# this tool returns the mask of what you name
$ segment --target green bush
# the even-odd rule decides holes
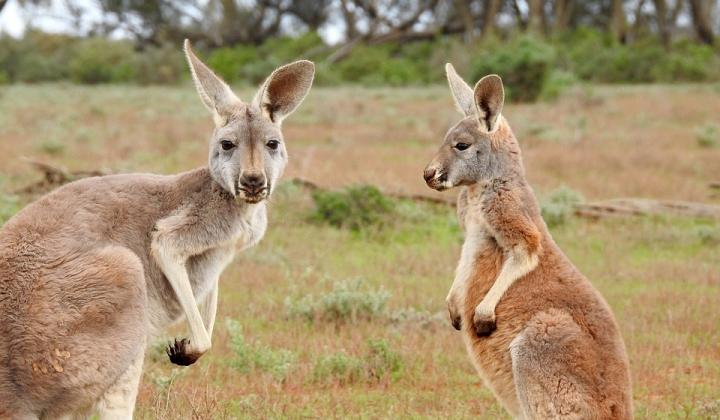
[[[17,81],[33,83],[33,82],[50,81],[60,80],[67,77],[66,68],[55,56],[30,52],[19,57],[19,59],[16,65]]]
[[[91,84],[113,82],[127,82],[135,79],[137,72],[137,58],[130,42],[113,41],[102,38],[90,38],[79,42],[75,49],[73,57],[69,64],[71,77],[78,82]]]
[[[167,44],[160,47],[151,47],[137,54],[135,61],[136,69],[136,81],[141,84],[147,85],[158,84],[174,84],[188,77],[187,65],[182,52],[173,46]]]
[[[373,185],[347,187],[341,191],[330,191],[316,190],[312,195],[316,207],[312,217],[316,221],[324,222],[339,228],[348,228],[356,231],[385,222],[393,212],[394,206],[393,201],[386,197]]]
[[[558,65],[573,72],[581,79],[599,82],[624,83],[635,83],[718,80],[719,76],[720,60],[711,47],[698,44],[687,39],[680,40],[672,45],[667,51],[654,36],[646,36],[626,45],[615,43],[608,34],[595,29],[583,28],[568,32],[557,38],[556,42],[560,45]]]
[[[363,376],[364,370],[363,361],[344,352],[339,352],[331,355],[325,355],[318,358],[313,367],[312,374],[313,382],[322,383],[333,381],[343,385],[355,383],[359,381]]]
[[[528,37],[520,37],[508,44],[496,47],[490,47],[471,62],[471,80],[476,81],[486,75],[495,73],[501,76],[505,87],[506,99],[522,102],[531,101],[538,99],[553,68],[555,60],[555,52],[552,46],[544,42]]]
[[[389,375],[393,379],[398,376],[402,369],[402,360],[399,354],[392,350],[388,342],[382,339],[376,340],[368,340],[369,351],[365,358],[366,364],[366,370],[370,378],[377,381],[381,380]]]
[[[255,342],[247,342],[243,336],[241,327],[238,321],[231,319],[226,319],[225,325],[230,336],[231,345],[234,352],[234,357],[231,362],[231,365],[242,373],[250,373],[256,371],[265,372],[271,374],[275,380],[283,381],[286,377],[296,360],[296,356],[293,352],[283,349],[277,350]]]
[[[563,186],[551,192],[541,203],[541,210],[542,216],[548,226],[551,227],[562,225],[574,214],[574,206],[585,201],[581,194],[566,186]]]
[[[311,322],[317,320],[336,322],[356,322],[360,320],[370,320],[383,314],[387,303],[390,297],[390,293],[382,289],[378,290],[367,290],[363,281],[359,279],[334,283],[332,291],[318,296],[308,295],[298,300],[286,299],[285,306],[287,315],[292,318],[301,318]]]
[[[296,37],[291,37],[287,36],[272,38],[263,43],[259,48],[260,54],[265,57],[272,57],[277,61],[283,63],[289,62],[300,59],[305,59],[310,58],[306,55],[325,46],[322,39],[316,32],[308,32],[304,34]]]
[[[230,47],[215,49],[209,56],[207,62],[210,67],[227,82],[231,83],[240,80],[247,80],[248,76],[247,68],[259,60],[257,49],[250,46],[237,46],[230,48]]]
[[[313,366],[312,377],[314,382],[324,383],[333,382],[342,385],[346,385],[361,382],[376,383],[388,378],[395,381],[401,373],[403,364],[401,356],[390,348],[389,344],[385,339],[371,340],[367,341],[367,350],[362,358],[350,355],[343,351],[319,357]]]
[[[18,197],[14,195],[4,193],[0,190],[0,227],[15,214],[20,210],[20,203]]]
[[[699,239],[702,244],[715,246],[716,245],[720,245],[720,226],[700,225],[695,228],[695,233]]]
[[[73,45],[77,42],[75,38],[64,35],[47,34],[42,32],[31,30],[21,39],[17,39],[7,36],[0,36],[0,71],[6,74],[8,81],[33,82],[61,80],[69,76],[67,65]]]
[[[420,83],[425,80],[428,73],[424,67],[422,62],[402,55],[402,51],[398,51],[397,47],[391,44],[375,46],[359,45],[354,48],[349,56],[337,64],[337,70],[343,80],[347,82],[355,82],[367,85],[389,85],[396,86]]]
[[[543,86],[539,97],[544,100],[551,101],[556,99],[566,90],[573,85],[577,83],[577,78],[573,73],[562,70],[553,70],[549,75]]]
[[[707,124],[703,126],[696,129],[696,141],[700,147],[711,148],[720,146],[720,129],[718,126],[711,124]]]

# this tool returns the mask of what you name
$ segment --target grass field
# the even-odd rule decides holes
[[[137,418],[501,418],[506,415],[472,369],[459,336],[447,321],[444,302],[463,240],[451,206],[393,200],[393,209],[383,224],[358,231],[337,228],[312,218],[314,204],[308,190],[287,182],[276,193],[270,206],[270,226],[262,244],[238,257],[221,279],[220,307],[212,351],[190,368],[175,367],[166,360],[161,339],[148,353],[137,409]],[[720,408],[720,222],[674,217],[632,217],[595,220],[572,218],[552,228],[553,236],[571,259],[605,296],[618,319],[630,356],[637,418],[719,418]],[[619,197],[669,198],[720,204],[720,196],[712,196],[708,183],[720,180],[720,85],[579,87],[563,96],[556,104],[506,105],[505,113],[522,145],[529,178],[541,199],[563,185],[581,193],[588,201]],[[0,223],[32,198],[11,193],[38,177],[20,157],[34,158],[76,170],[93,169],[171,173],[204,165],[211,122],[191,86],[160,88],[43,85],[0,87]],[[446,87],[421,89],[316,89],[284,128],[291,160],[285,178],[300,177],[331,189],[356,184],[372,184],[387,192],[438,195],[425,187],[420,174],[448,127],[458,119]],[[252,91],[241,89],[243,98],[251,98]],[[173,331],[184,336],[184,325]]]

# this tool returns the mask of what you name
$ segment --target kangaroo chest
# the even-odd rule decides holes
[[[190,280],[196,299],[201,300],[215,287],[221,274],[234,257],[236,253],[256,245],[264,236],[267,226],[266,210],[264,205],[258,205],[237,217],[233,222],[227,239],[218,241],[218,243],[203,252],[189,257],[186,264]]]
[[[233,259],[237,251],[241,251],[257,244],[263,238],[267,225],[266,209],[263,203],[245,208],[221,222],[211,212],[205,213],[202,219],[192,223],[193,228],[174,239],[175,246],[185,248],[184,265],[195,300],[199,303],[204,302],[208,295],[217,287],[220,276]],[[151,283],[155,290],[150,292],[151,298],[157,299],[158,309],[151,317],[153,325],[161,328],[170,323],[175,322],[183,315],[178,300],[168,281],[157,265],[153,264],[151,271],[157,279]],[[166,227],[162,223],[184,223],[186,211],[169,216],[179,220],[166,222],[162,219],[158,224],[161,230]]]

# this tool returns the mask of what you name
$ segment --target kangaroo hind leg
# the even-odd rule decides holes
[[[108,389],[95,406],[100,419],[105,420],[117,420],[132,419],[140,380],[142,375],[142,369],[144,357],[145,345],[143,341],[138,347],[138,353],[126,370],[120,376]]]
[[[551,309],[534,316],[512,342],[510,347],[513,375],[520,407],[525,419],[597,419],[603,417],[594,391],[592,372],[596,352],[591,339],[565,311]]]

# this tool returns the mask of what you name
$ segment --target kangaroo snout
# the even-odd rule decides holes
[[[442,190],[446,188],[445,183],[447,180],[447,175],[443,172],[432,166],[428,166],[423,173],[423,177],[427,185],[431,188],[438,190]]]
[[[428,183],[435,177],[436,171],[434,168],[427,168],[424,170],[423,177],[427,184]]]
[[[268,197],[268,191],[267,180],[264,174],[258,171],[247,171],[242,174],[238,183],[238,195],[248,203],[257,203]]]
[[[260,172],[246,172],[241,176],[239,184],[240,184],[240,189],[249,194],[250,195],[255,195],[260,193],[266,189],[266,179],[264,174]]]

